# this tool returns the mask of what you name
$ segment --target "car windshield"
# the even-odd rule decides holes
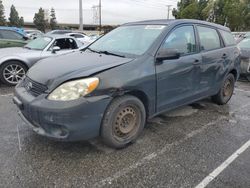
[[[34,50],[41,50],[45,49],[52,40],[52,38],[48,37],[40,37],[38,38],[34,40],[33,40],[23,47],[26,48]]]
[[[141,55],[145,53],[156,39],[163,31],[166,26],[162,25],[139,25],[135,26],[123,26],[116,29],[105,35],[97,41],[88,47],[92,50],[97,52],[106,51],[117,54],[122,55]]]
[[[246,38],[242,40],[238,45],[240,48],[250,48],[250,38]]]

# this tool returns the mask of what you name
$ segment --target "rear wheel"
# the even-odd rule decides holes
[[[248,79],[246,80],[250,81],[250,75],[249,75],[245,77]]]
[[[103,119],[101,132],[101,136],[106,144],[111,147],[119,149],[126,147],[130,143],[137,139],[144,127],[146,118],[146,114],[144,106],[142,102],[138,98],[129,95],[125,96],[119,97],[115,99],[107,109]]]
[[[229,73],[223,83],[222,87],[218,93],[214,96],[212,96],[212,100],[216,103],[220,105],[224,105],[224,104],[228,103],[228,102],[231,98],[233,94],[235,85],[235,79],[234,75],[230,73],[230,75]]]
[[[0,68],[0,80],[5,84],[11,86],[17,85],[23,78],[25,75],[27,71],[27,69],[25,65],[19,62],[15,61],[10,61],[8,62],[3,64]]]

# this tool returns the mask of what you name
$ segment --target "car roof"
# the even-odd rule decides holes
[[[59,39],[68,38],[74,39],[75,38],[67,35],[53,34],[46,34],[42,36],[47,37],[45,36],[50,37],[55,39]]]
[[[159,19],[157,20],[149,20],[134,22],[132,22],[124,24],[122,24],[126,26],[135,25],[170,25],[187,24],[197,24],[206,25],[218,28],[222,30],[229,31],[231,30],[227,27],[217,24],[209,22],[199,20],[191,19]]]
[[[82,33],[73,32],[71,33],[67,33],[64,35],[70,35],[75,34],[86,35]]]
[[[24,30],[20,28],[14,27],[0,26],[0,30],[5,30],[14,31],[20,34],[25,35],[26,35],[25,31]]]

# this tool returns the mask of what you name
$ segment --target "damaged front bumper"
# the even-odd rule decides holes
[[[19,115],[37,134],[58,140],[70,141],[87,140],[99,136],[102,119],[104,113],[108,105],[112,99],[108,96],[105,95],[101,96],[95,96],[86,98],[82,98],[78,100],[66,102],[58,101],[51,101],[47,99],[47,95],[43,94],[37,97],[32,96],[25,88],[21,87],[17,87],[15,91],[15,95],[13,100],[20,110]]]

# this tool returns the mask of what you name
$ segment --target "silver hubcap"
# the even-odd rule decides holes
[[[16,84],[24,77],[25,73],[25,71],[23,67],[22,66],[15,64],[11,64],[13,65],[9,65],[4,68],[3,72],[3,76],[6,81],[11,84]]]

